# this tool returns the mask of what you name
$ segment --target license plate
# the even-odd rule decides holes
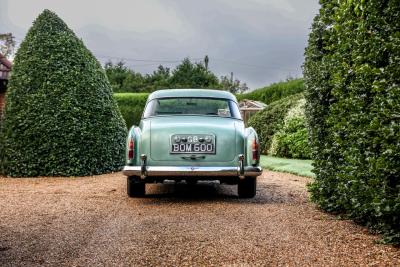
[[[215,139],[214,135],[204,135],[206,134],[192,135],[179,134],[171,136],[171,148],[170,153],[173,154],[215,154]]]

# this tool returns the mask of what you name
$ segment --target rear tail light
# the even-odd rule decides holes
[[[259,157],[259,146],[256,138],[254,138],[252,145],[252,157],[253,161],[258,161]]]
[[[132,138],[130,138],[128,146],[128,160],[132,160],[134,157],[134,146],[135,148],[134,139]]]

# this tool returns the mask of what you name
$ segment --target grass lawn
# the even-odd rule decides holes
[[[263,168],[275,171],[278,171],[290,173],[302,176],[310,177],[314,177],[314,174],[310,171],[313,169],[312,165],[312,160],[289,159],[285,158],[274,157],[265,155],[261,156],[260,164]]]

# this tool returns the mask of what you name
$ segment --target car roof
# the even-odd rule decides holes
[[[166,89],[164,90],[159,90],[154,92],[150,94],[147,101],[148,101],[159,98],[180,97],[196,97],[215,98],[219,98],[232,100],[236,102],[237,102],[236,98],[232,93],[225,91],[221,90],[201,89]]]

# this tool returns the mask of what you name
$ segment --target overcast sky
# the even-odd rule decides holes
[[[219,76],[233,72],[235,77],[248,84],[251,89],[261,87],[270,83],[285,79],[290,76],[297,77],[301,76],[301,65],[311,23],[319,7],[317,0],[143,0],[114,0],[104,1],[72,0],[0,0],[0,32],[12,32],[16,37],[17,42],[21,41],[34,20],[43,9],[49,9],[56,12],[83,41],[100,61],[124,59],[127,65],[136,71],[150,74],[160,63],[172,68],[185,57],[200,61],[208,54],[210,60],[210,69]]]

